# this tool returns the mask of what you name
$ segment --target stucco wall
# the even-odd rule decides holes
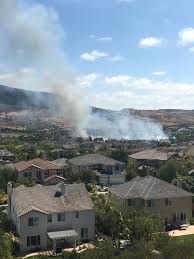
[[[18,227],[19,227],[18,231],[21,241],[21,245],[20,247],[22,251],[28,251],[37,249],[37,247],[27,247],[27,236],[33,236],[40,235],[40,248],[45,249],[49,246],[51,242],[49,242],[47,232],[67,230],[72,229],[76,230],[79,235],[78,239],[81,239],[81,228],[88,228],[88,240],[94,240],[95,226],[94,228],[95,222],[94,210],[86,210],[84,211],[79,211],[79,216],[80,217],[76,218],[76,212],[65,212],[65,221],[61,221],[61,222],[57,220],[57,213],[52,213],[52,223],[48,223],[47,217],[48,218],[47,214],[45,214],[35,211],[30,212],[24,215],[18,219]],[[39,226],[28,226],[28,217],[39,217]]]
[[[186,214],[186,219],[191,219],[192,217],[192,197],[185,197],[175,198],[169,199],[171,205],[166,206],[165,201],[165,199],[153,199],[153,205],[152,207],[148,207],[146,199],[144,202],[144,206],[142,200],[143,199],[139,199],[135,200],[135,206],[128,207],[128,200],[126,200],[114,195],[109,192],[109,200],[114,204],[121,210],[122,210],[125,215],[128,216],[134,211],[132,210],[143,209],[148,211],[152,214],[154,214],[158,215],[163,218],[163,219],[168,218],[168,223],[173,223],[173,218],[175,213],[178,216],[179,213],[179,216],[181,212]],[[186,221],[184,220],[182,221],[178,219],[178,217],[177,218],[176,222],[179,223],[183,223]]]

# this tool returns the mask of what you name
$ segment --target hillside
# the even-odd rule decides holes
[[[54,102],[56,102],[54,95],[44,92],[37,92],[26,90],[21,89],[13,88],[6,86],[0,85],[0,111],[3,112],[14,111],[23,109],[34,108],[49,108],[50,104]]]
[[[8,87],[6,86],[0,85],[0,113],[7,113],[14,112],[14,116],[18,117],[17,116],[17,110],[19,117],[24,110],[29,110],[34,111],[35,116],[38,117],[38,116],[42,117],[42,113],[44,114],[44,118],[47,116],[45,112],[46,111],[42,112],[42,110],[48,109],[47,112],[49,112],[49,108],[53,107],[52,108],[52,112],[55,107],[57,110],[57,96],[50,93],[44,92],[37,92],[20,89]],[[146,117],[150,118],[154,121],[159,123],[165,126],[180,125],[194,125],[194,110],[169,109],[151,110],[139,110],[127,108],[120,111],[119,114],[131,115],[130,114],[142,117]],[[110,110],[93,107],[91,107],[93,113],[97,114],[103,117],[107,117],[111,118],[112,115],[119,112]]]

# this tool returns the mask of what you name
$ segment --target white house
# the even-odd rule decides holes
[[[51,249],[52,247],[55,253],[57,247],[64,248],[65,246],[65,242],[76,242],[76,240],[94,240],[95,225],[94,206],[84,184],[66,184],[62,182],[54,186],[47,186],[37,185],[33,187],[26,187],[22,185],[13,189],[11,183],[8,183],[7,192],[8,190],[8,215],[15,225],[16,229],[21,241],[20,248],[21,251],[30,251]]]

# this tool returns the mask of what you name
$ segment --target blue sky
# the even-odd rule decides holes
[[[194,8],[194,4],[193,0],[101,0],[28,0],[32,5],[36,4],[41,4],[46,8],[53,8],[57,15],[65,36],[62,42],[62,46],[67,62],[75,72],[77,84],[82,88],[88,104],[106,108],[119,109],[126,107],[144,109],[175,108],[194,109],[194,17],[193,12]],[[0,74],[1,83],[10,83],[10,80],[6,80],[5,74]]]

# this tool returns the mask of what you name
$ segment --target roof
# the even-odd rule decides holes
[[[99,154],[88,154],[86,155],[80,156],[69,160],[69,163],[80,166],[81,165],[85,165],[100,164],[109,165],[124,164],[120,162],[111,158],[103,156]]]
[[[194,173],[194,169],[193,169],[189,171],[188,174],[188,175],[192,175]]]
[[[30,166],[34,166],[40,168],[44,170],[55,170],[60,169],[62,168],[52,162],[46,160],[40,159],[34,159],[32,160],[26,161],[22,161],[15,164],[15,167],[18,172],[20,172],[26,169],[32,167]]]
[[[47,182],[53,179],[57,179],[56,178],[60,180],[61,181],[65,181],[67,180],[63,177],[56,175],[51,175],[43,180],[45,181],[43,182]]]
[[[114,186],[109,189],[110,192],[115,194],[121,197],[122,198],[128,199],[135,198],[139,198],[147,200],[152,199],[168,198],[185,197],[193,196],[193,194],[166,182],[157,178],[151,176],[147,176],[145,177],[137,177],[128,182],[125,183],[120,185]]]
[[[53,239],[57,239],[55,240],[59,239],[71,237],[77,237],[78,235],[78,233],[74,230],[66,230],[64,231],[48,232],[48,235],[51,240]]]
[[[63,167],[67,165],[67,159],[65,158],[61,158],[57,159],[51,162],[57,165],[58,166]]]
[[[0,157],[5,157],[3,156],[9,157],[13,157],[14,155],[14,157],[16,156],[12,153],[6,150],[0,150]]]
[[[72,211],[89,210],[93,209],[93,203],[88,192],[87,191],[85,186],[83,183],[77,184],[66,184],[67,194],[65,195],[55,195],[60,193],[60,183],[53,186],[48,186],[36,185],[32,187],[27,187],[23,186],[23,185],[13,189],[13,196],[12,196],[15,201],[15,208],[18,216],[20,216],[25,214],[32,210],[35,210],[47,214],[54,213],[58,213],[68,211]]]
[[[174,153],[162,152],[156,149],[153,149],[149,150],[144,150],[140,152],[130,155],[129,154],[129,158],[132,158],[138,160],[158,160],[165,161],[169,159]]]

